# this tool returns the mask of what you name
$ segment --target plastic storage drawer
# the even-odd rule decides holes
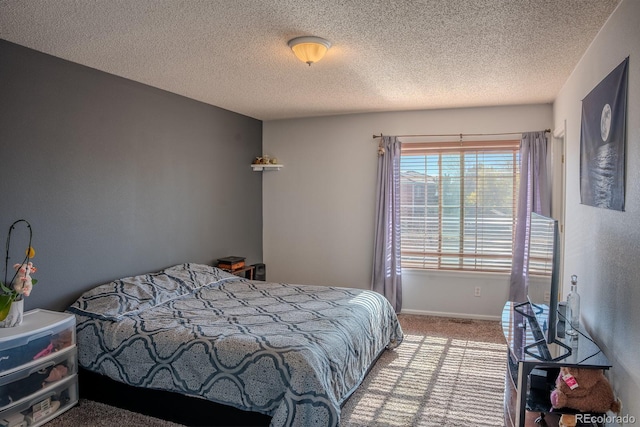
[[[43,362],[25,369],[19,370],[7,375],[0,376],[0,411],[5,409],[25,397],[39,392],[40,390],[54,386],[60,381],[77,373],[77,352],[76,347],[71,347],[55,353]]]
[[[38,364],[37,359],[47,357],[52,353],[75,345],[76,341],[75,330],[75,316],[68,313],[54,312],[40,309],[25,312],[22,325],[10,328],[0,328],[0,375],[3,375],[14,369],[20,369],[26,364]]]
[[[78,384],[76,374],[69,377],[56,383],[55,387],[47,388],[36,394],[24,398],[8,408],[0,412],[0,426],[9,424],[20,423],[24,422],[23,426],[35,427],[43,424],[64,412],[74,406],[78,401]]]

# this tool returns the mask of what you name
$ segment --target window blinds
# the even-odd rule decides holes
[[[519,172],[519,141],[477,141],[430,143],[403,143],[401,165],[401,206],[402,266],[412,268],[510,272]]]

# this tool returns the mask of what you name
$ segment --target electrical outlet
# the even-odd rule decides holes
[[[477,286],[476,285],[474,292],[475,297],[480,297],[481,295],[481,287]]]
[[[550,293],[551,292],[548,291],[544,292],[544,302],[550,302]]]

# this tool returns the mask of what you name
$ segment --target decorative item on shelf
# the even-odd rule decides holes
[[[256,157],[252,163],[252,164],[257,165],[262,165],[277,164],[278,162],[277,158],[268,156],[269,155],[264,155],[262,156]]]
[[[284,165],[279,164],[277,158],[268,155],[264,155],[255,158],[252,163],[251,166],[254,171],[276,170],[280,170]]]
[[[28,260],[35,256],[35,251],[31,245],[32,239],[32,231],[31,226],[28,221],[22,219],[16,221],[10,226],[6,244],[5,271],[4,281],[0,281],[0,327],[12,327],[20,325],[23,319],[24,306],[24,302],[23,298],[30,295],[33,285],[37,283],[37,280],[32,278],[31,274],[37,271],[36,267]],[[14,264],[15,273],[10,281],[7,280],[8,274],[8,262],[10,258],[10,251],[11,235],[18,223],[25,223],[29,233],[28,245],[25,253],[25,257],[21,263]]]

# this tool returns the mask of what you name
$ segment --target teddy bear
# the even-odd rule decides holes
[[[560,372],[556,380],[555,388],[552,392],[550,398],[553,408],[571,408],[582,412],[605,413],[609,411],[616,413],[620,411],[620,406],[619,401],[615,398],[610,384],[601,369],[595,369],[568,367],[561,367]]]
[[[576,416],[573,414],[563,414],[560,419],[559,422],[558,427],[576,427],[577,423]]]

